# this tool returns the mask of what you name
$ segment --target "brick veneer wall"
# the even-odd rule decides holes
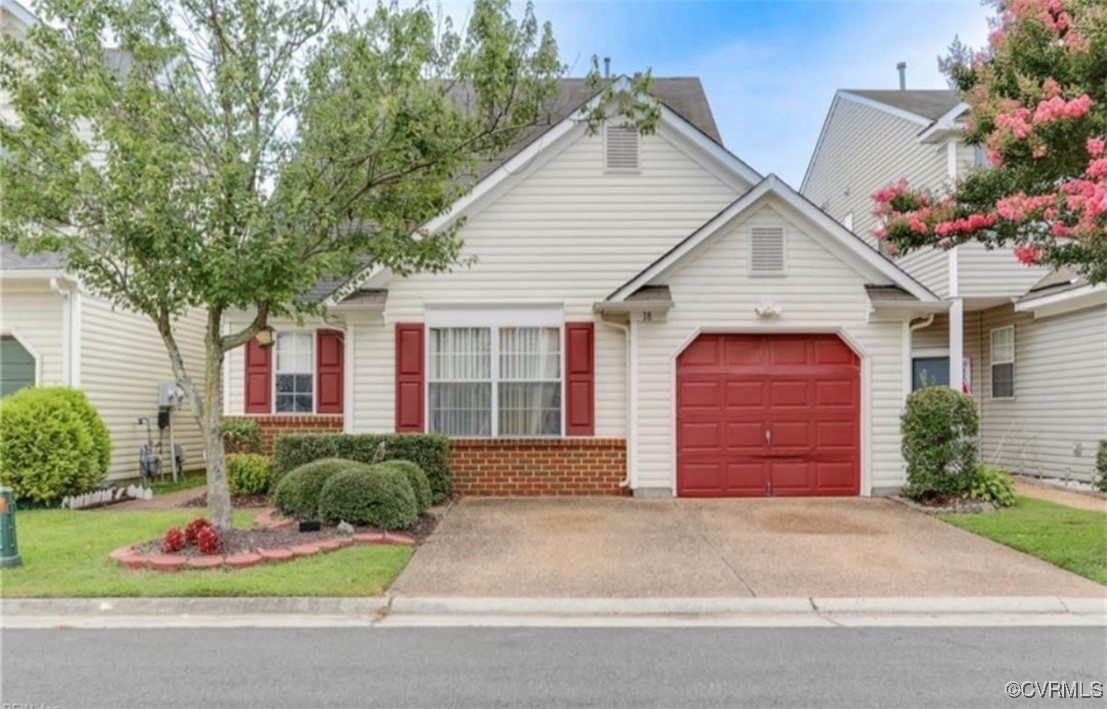
[[[455,492],[461,495],[490,496],[591,495],[629,495],[629,490],[618,487],[626,475],[626,446],[624,439],[567,438],[560,439],[451,439],[451,467]]]
[[[280,434],[319,433],[342,433],[344,426],[343,415],[251,415],[249,416],[234,416],[226,417],[227,420],[252,420],[258,423],[261,434],[263,446],[263,452],[268,455],[272,455],[275,439]]]

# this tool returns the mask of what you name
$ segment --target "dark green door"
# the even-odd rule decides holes
[[[13,335],[2,335],[0,339],[0,397],[6,396],[16,390],[35,385],[35,359]]]

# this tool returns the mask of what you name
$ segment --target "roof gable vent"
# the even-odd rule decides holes
[[[639,170],[639,132],[631,126],[607,124],[605,132],[605,166],[607,171],[626,172],[633,172]]]
[[[750,235],[750,273],[755,274],[778,275],[784,273],[784,228],[779,226],[756,226],[751,228]]]

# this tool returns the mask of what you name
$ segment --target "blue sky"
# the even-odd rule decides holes
[[[591,55],[611,56],[613,72],[628,74],[651,67],[655,76],[696,76],[701,77],[726,146],[762,173],[774,172],[798,188],[834,91],[839,88],[897,88],[896,62],[908,62],[908,88],[945,88],[945,78],[938,72],[936,59],[958,33],[971,47],[985,44],[989,11],[976,0],[893,0],[881,2],[858,0],[777,0],[773,2],[656,0],[535,0],[538,16],[552,21],[563,59],[574,76],[587,72]],[[464,16],[464,2],[445,2],[444,9],[459,20]]]

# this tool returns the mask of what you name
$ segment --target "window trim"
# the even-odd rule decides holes
[[[755,223],[747,226],[747,276],[755,278],[779,278],[787,275],[788,252],[788,228],[784,224],[774,223]],[[753,261],[754,239],[753,234],[755,229],[770,229],[780,228],[781,232],[781,269],[777,271],[756,271],[753,267]]]
[[[636,167],[632,168],[615,168],[609,167],[608,156],[608,131],[610,127],[621,128],[627,128],[626,124],[615,125],[605,122],[603,132],[603,146],[602,157],[604,174],[623,175],[630,175],[641,174],[642,170],[642,147],[641,142],[642,136],[640,132],[632,128],[628,129],[635,134],[636,161]]]
[[[566,350],[564,319],[558,313],[556,322],[552,321],[553,314],[537,309],[531,312],[524,311],[506,319],[501,318],[506,311],[489,310],[457,313],[457,318],[444,314],[441,318],[428,315],[424,325],[426,333],[424,352],[424,398],[425,428],[427,433],[434,433],[430,394],[431,383],[448,383],[453,380],[431,381],[432,331],[436,329],[461,328],[481,328],[490,330],[490,370],[491,380],[465,380],[471,383],[490,383],[490,436],[472,435],[455,436],[444,434],[453,439],[496,440],[500,439],[513,440],[539,439],[554,440],[566,438]],[[559,344],[558,381],[560,385],[559,412],[559,434],[504,435],[499,432],[499,385],[505,381],[499,378],[500,365],[499,360],[500,350],[499,331],[504,328],[552,328],[557,329]],[[533,380],[539,382],[550,383],[546,380]]]
[[[990,400],[999,401],[1010,401],[1015,399],[1017,394],[1015,373],[1017,356],[1015,327],[1013,324],[996,328],[992,328],[989,332],[989,383],[988,392]],[[994,374],[996,365],[1002,365],[1011,364],[1011,396],[995,396],[995,378]],[[995,355],[995,336],[997,332],[1011,331],[1011,359],[997,362]]]
[[[270,414],[276,416],[305,416],[317,414],[318,401],[317,382],[318,377],[317,368],[317,329],[299,329],[278,330],[273,343],[271,366],[271,409]],[[312,407],[310,412],[292,411],[278,411],[277,400],[277,379],[280,374],[301,374],[303,373],[282,372],[278,369],[279,355],[278,357],[279,339],[281,334],[304,334],[309,336],[311,357]]]

